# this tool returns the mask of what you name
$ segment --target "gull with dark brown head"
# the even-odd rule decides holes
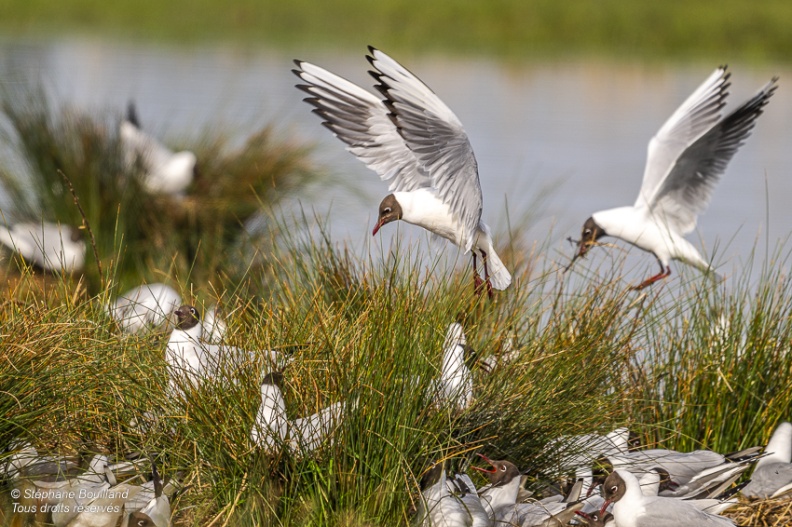
[[[755,123],[777,87],[775,77],[753,96],[721,120],[721,110],[725,104],[730,75],[725,66],[719,68],[676,110],[650,141],[642,185],[635,205],[596,212],[584,223],[576,254],[572,262],[585,254],[603,236],[616,237],[655,255],[661,271],[634,288],[640,289],[671,275],[670,260],[675,259],[693,266],[704,272],[713,272],[710,265],[684,236],[695,229],[698,215],[704,211],[719,180],[731,159],[753,130]]]
[[[645,496],[642,492],[638,479],[633,474],[626,470],[616,470],[607,477],[603,485],[605,502],[601,510],[602,515],[608,506],[613,503],[613,516],[618,527],[677,527],[683,525],[702,527],[734,527],[735,525],[731,520],[725,517],[705,512],[684,500],[659,496]]]
[[[476,159],[466,133],[459,119],[426,84],[400,64],[381,51],[370,46],[369,62],[375,68],[371,73],[384,100],[327,70],[303,61],[295,61],[297,68],[293,71],[304,83],[297,87],[310,95],[304,100],[313,106],[325,126],[347,145],[347,149],[385,180],[390,181],[390,194],[382,200],[373,234],[386,224],[399,220],[414,224],[450,241],[472,255],[476,292],[486,283],[487,291],[507,289],[513,278],[495,252],[490,229],[481,219],[483,200]],[[483,259],[484,282],[478,275],[477,256]]]

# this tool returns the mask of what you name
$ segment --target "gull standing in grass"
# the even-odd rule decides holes
[[[584,223],[576,254],[572,262],[583,255],[603,236],[616,237],[655,255],[661,270],[634,288],[641,289],[669,276],[671,272],[669,264],[671,259],[679,260],[706,272],[714,272],[709,264],[683,236],[695,228],[698,216],[706,208],[715,187],[732,157],[747,138],[777,87],[775,78],[761,88],[759,92],[724,118],[720,119],[722,108],[725,104],[730,75],[723,66],[717,69],[674,113],[651,140],[641,189],[634,205],[596,212]]]
[[[161,326],[181,303],[181,298],[178,292],[170,286],[160,283],[152,283],[136,287],[119,296],[109,309],[111,317],[118,322],[124,331],[132,333],[141,333],[147,330]]]
[[[758,461],[752,474],[750,483],[742,490],[742,494],[749,498],[767,499],[783,495],[792,491],[792,423],[782,422],[775,430],[765,450],[769,454]]]
[[[222,373],[224,367],[236,367],[247,361],[255,361],[261,354],[272,364],[278,364],[286,359],[279,351],[247,351],[231,346],[203,342],[204,329],[197,309],[190,305],[182,305],[174,313],[177,320],[168,342],[166,354],[170,377],[169,382],[170,391],[173,395],[182,393],[182,386],[189,385],[197,387],[206,380],[218,378]]]
[[[127,115],[120,125],[120,139],[125,161],[129,167],[133,167],[138,163],[142,172],[140,180],[143,188],[148,194],[163,195],[182,195],[193,181],[197,170],[197,159],[194,153],[189,151],[173,152],[154,138],[142,131],[134,104],[130,102],[128,108]]]
[[[461,410],[469,407],[473,400],[473,379],[468,362],[471,357],[472,349],[467,345],[463,327],[458,323],[453,323],[448,326],[445,340],[440,379],[434,382],[432,387],[435,403],[441,407],[449,405]]]
[[[17,223],[10,226],[0,226],[0,243],[12,251],[17,253],[26,261],[46,271],[55,272],[72,273],[80,271],[84,268],[86,247],[80,230],[71,226],[48,222]]]
[[[642,492],[638,479],[630,472],[626,470],[616,470],[607,477],[603,485],[605,502],[601,511],[603,515],[608,506],[613,503],[613,515],[617,527],[674,527],[685,526],[708,527],[734,527],[735,525],[731,520],[725,517],[701,511],[692,504],[684,500],[659,496],[645,496]]]
[[[373,230],[374,236],[384,224],[399,220],[418,225],[472,253],[474,279],[477,293],[485,283],[489,294],[491,289],[504,290],[510,285],[512,277],[495,252],[489,227],[481,220],[483,200],[476,159],[464,128],[457,117],[428,86],[400,64],[379,50],[369,46],[370,54],[367,58],[375,70],[371,73],[378,83],[376,87],[385,100],[322,68],[303,61],[295,61],[298,68],[294,72],[304,83],[297,87],[310,95],[304,100],[315,107],[314,111],[324,120],[323,124],[347,145],[347,149],[385,180],[390,180],[390,194],[383,199],[379,207],[379,218]],[[477,256],[483,259],[484,282],[478,275]]]
[[[287,417],[285,402],[280,385],[282,381],[282,372],[271,372],[263,378],[261,386],[261,401],[250,436],[253,444],[261,446],[272,452],[281,445],[285,445],[293,451],[311,452],[320,447],[340,424],[345,408],[344,402],[336,402],[307,417],[291,420]]]

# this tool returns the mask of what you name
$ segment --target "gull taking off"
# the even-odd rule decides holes
[[[577,252],[572,262],[585,255],[591,246],[603,236],[613,236],[654,254],[660,266],[660,272],[639,284],[635,289],[641,289],[669,276],[671,272],[669,264],[671,259],[680,260],[705,272],[712,272],[710,265],[683,236],[695,228],[698,215],[706,208],[716,185],[732,157],[747,138],[777,87],[775,78],[762,87],[759,92],[721,120],[721,108],[725,105],[730,75],[723,66],[717,69],[672,115],[650,141],[642,185],[635,205],[595,212],[584,224]]]
[[[512,278],[494,250],[490,229],[481,219],[483,200],[476,159],[464,128],[457,117],[428,86],[400,64],[379,50],[370,47],[368,59],[374,69],[371,73],[377,82],[376,87],[385,100],[328,71],[307,62],[295,61],[298,68],[293,72],[305,83],[296,86],[310,95],[305,100],[323,120],[323,124],[347,145],[347,149],[385,180],[389,180],[391,193],[382,200],[373,235],[385,224],[400,220],[417,225],[448,240],[472,254],[476,292],[485,284],[490,294],[492,288],[502,290],[509,286]],[[483,259],[484,282],[478,275],[477,256]]]

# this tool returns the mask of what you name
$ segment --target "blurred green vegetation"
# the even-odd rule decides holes
[[[134,168],[126,165],[117,128],[123,117],[112,112],[86,111],[50,105],[41,85],[9,85],[0,95],[1,110],[9,125],[0,136],[0,145],[15,153],[20,163],[0,160],[0,190],[10,196],[11,205],[0,211],[4,222],[53,222],[89,228],[84,282],[89,294],[98,294],[108,282],[125,289],[144,283],[193,281],[217,292],[239,283],[254,261],[257,250],[267,252],[266,245],[251,243],[256,235],[250,225],[265,231],[266,217],[262,212],[320,176],[308,157],[310,147],[282,137],[270,126],[262,126],[238,146],[231,146],[232,133],[221,123],[213,123],[194,141],[173,150],[191,150],[197,155],[199,172],[184,196],[145,194]],[[85,214],[84,219],[75,203],[75,196]]]
[[[792,42],[792,2],[785,0],[746,1],[742,0],[668,0],[663,2],[611,0],[495,0],[491,1],[441,0],[431,2],[408,0],[340,0],[324,2],[309,0],[274,1],[233,0],[227,3],[214,0],[146,0],[107,2],[99,0],[5,0],[0,3],[0,27],[8,36],[36,32],[46,35],[68,32],[102,33],[114,36],[190,43],[209,40],[226,40],[248,43],[264,42],[285,45],[328,45],[360,47],[361,42],[393,50],[434,50],[529,57],[551,54],[582,53],[651,57],[700,56],[748,60],[788,60]]]

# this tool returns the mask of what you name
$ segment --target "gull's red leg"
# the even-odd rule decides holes
[[[490,278],[488,270],[487,259],[487,252],[481,251],[484,267],[485,282],[486,284],[488,296],[491,300],[493,297],[493,289]]]
[[[470,252],[472,252],[473,265],[474,285],[475,295],[480,296],[484,282],[483,282],[478,274],[477,265],[477,256],[475,250]]]
[[[665,267],[658,257],[658,262],[660,265],[660,273],[657,274],[645,280],[640,284],[631,288],[634,290],[640,290],[651,285],[656,282],[660,280],[668,277],[671,273],[670,266]]]

